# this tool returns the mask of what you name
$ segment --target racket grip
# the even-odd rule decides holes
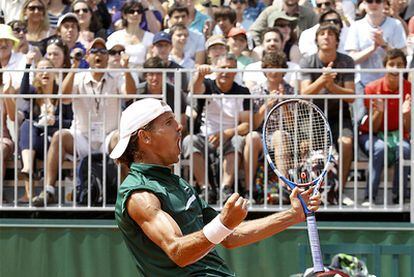
[[[324,269],[322,257],[320,246],[319,237],[317,229],[315,216],[312,214],[306,217],[307,220],[308,234],[310,245],[312,255],[313,265],[313,269],[314,273],[320,272],[324,272]]]

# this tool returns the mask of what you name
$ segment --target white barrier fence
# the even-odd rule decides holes
[[[114,209],[113,203],[107,203],[107,191],[109,186],[119,186],[121,182],[120,166],[118,169],[117,184],[107,184],[107,156],[102,154],[103,168],[102,200],[97,205],[91,197],[92,183],[90,174],[92,167],[92,157],[91,140],[88,140],[87,170],[88,168],[87,188],[88,194],[86,203],[82,204],[74,200],[78,183],[80,161],[76,156],[76,140],[74,144],[74,157],[69,160],[62,155],[62,137],[59,135],[59,156],[51,162],[58,163],[58,174],[55,186],[56,203],[35,207],[32,202],[32,197],[48,187],[47,181],[48,161],[47,150],[51,138],[43,135],[44,149],[43,153],[36,153],[43,158],[37,160],[38,174],[34,174],[35,168],[31,167],[26,183],[30,197],[28,203],[17,201],[25,190],[25,181],[21,173],[21,150],[18,146],[19,142],[19,123],[17,119],[13,124],[8,123],[12,133],[15,152],[6,160],[2,148],[0,150],[0,167],[1,175],[6,177],[0,179],[0,210],[50,210],[54,211],[73,210],[92,210],[101,211]],[[372,182],[368,185],[369,198],[368,205],[361,206],[368,176],[376,162],[372,157],[372,146],[368,155],[363,155],[358,144],[358,123],[354,118],[353,127],[353,161],[351,171],[345,185],[342,180],[342,164],[338,163],[338,178],[339,188],[338,205],[330,205],[327,200],[328,196],[328,188],[323,191],[324,202],[320,211],[332,212],[339,211],[387,212],[410,211],[412,223],[414,220],[414,193],[412,189],[409,199],[404,199],[403,179],[399,178],[397,203],[392,203],[390,190],[392,181],[392,164],[388,163],[388,153],[385,149],[384,168],[377,203],[374,203]],[[181,120],[180,110],[182,105],[187,105],[187,134],[195,134],[197,122],[194,122],[194,113],[197,109],[196,104],[198,100],[204,100],[208,103],[215,101],[221,103],[230,99],[249,102],[251,108],[255,99],[262,98],[265,102],[272,98],[300,98],[309,100],[318,99],[325,99],[325,108],[327,112],[328,100],[338,99],[340,104],[338,128],[340,137],[342,133],[343,122],[342,118],[344,99],[368,100],[372,104],[372,99],[383,99],[386,103],[393,99],[399,101],[400,112],[403,101],[401,85],[399,94],[388,95],[301,95],[298,90],[299,86],[294,86],[295,95],[228,95],[224,94],[209,95],[186,93],[187,103],[181,103],[181,74],[192,75],[190,70],[163,70],[151,69],[150,72],[162,72],[165,81],[167,73],[173,73],[175,82],[174,89],[175,100],[173,109],[177,120]],[[269,186],[269,172],[265,158],[260,158],[263,165],[263,183],[259,197],[256,192],[258,188],[253,177],[245,181],[246,173],[242,165],[238,166],[243,158],[241,155],[235,155],[234,172],[234,190],[239,192],[248,187],[251,211],[276,211],[288,208],[288,203],[283,202],[283,191],[282,184]],[[17,107],[25,104],[31,106],[39,99],[57,99],[60,111],[62,111],[62,99],[70,99],[74,101],[81,99],[99,99],[104,102],[110,99],[119,99],[118,115],[104,115],[102,119],[104,127],[107,120],[119,119],[121,110],[127,99],[139,99],[145,97],[157,97],[166,100],[166,85],[164,81],[163,94],[153,95],[148,94],[124,95],[63,95],[59,85],[59,91],[52,95],[8,94],[0,94],[1,101],[7,98],[16,100]],[[223,181],[223,126],[221,120],[220,129],[220,143],[218,161],[204,160],[204,177],[205,183],[210,183],[213,178],[216,182],[218,199],[211,204],[218,208],[222,208],[223,192],[218,188]],[[194,175],[194,157],[192,153],[187,159],[182,158],[174,167],[174,172],[188,179],[190,185],[195,185],[194,179],[189,177]],[[404,167],[410,167],[409,188],[413,187],[414,179],[411,174],[414,164],[411,159],[404,160],[402,144],[398,144],[399,167],[395,169],[402,176]],[[32,145],[32,132],[34,127],[33,110],[29,109],[29,119],[30,125],[29,144]],[[89,109],[87,125],[90,131],[85,135],[91,139],[92,134],[93,116]],[[0,128],[1,132],[0,137],[4,137],[3,132],[5,112],[5,104],[0,107],[1,113]],[[247,159],[249,175],[254,177],[252,153]],[[400,143],[403,137],[402,113],[398,114],[400,125],[398,137]],[[249,133],[253,132],[253,112],[251,109],[248,120]],[[341,202],[346,195],[354,200],[352,205],[346,206]],[[376,72],[385,70],[341,70],[337,72]],[[340,161],[345,154],[341,143],[339,143],[337,151]],[[58,131],[62,129],[62,112],[56,117]],[[414,115],[411,111],[411,125],[410,144],[412,146]],[[213,161],[217,165],[214,176],[207,170]],[[300,79],[295,75],[302,71],[311,72],[320,72],[320,70],[291,71],[296,81]],[[63,73],[71,70],[59,70],[59,81],[63,80]],[[234,118],[234,127],[238,125],[239,119],[237,114]],[[384,136],[385,144],[389,141],[387,128]],[[405,70],[398,70],[400,74],[400,84]],[[104,130],[102,140],[106,134],[114,130]],[[48,133],[48,126],[44,126],[43,133]],[[373,133],[369,131],[369,138],[372,143]],[[386,110],[384,126],[387,126],[387,112]],[[206,122],[210,116],[207,112],[204,116]],[[19,118],[19,112],[16,108],[15,118]],[[207,146],[203,156],[208,157]],[[223,109],[218,116],[223,119]],[[286,71],[290,70],[267,70],[260,71]],[[411,146],[411,158],[414,151]],[[109,70],[113,72],[123,70]],[[77,127],[72,125],[75,131]],[[208,143],[206,138],[204,144]]]

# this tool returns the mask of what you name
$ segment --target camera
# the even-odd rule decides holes
[[[72,51],[72,55],[71,55],[73,59],[77,60],[81,60],[83,58],[84,54],[82,50],[83,49],[76,48],[78,49],[75,49]]]

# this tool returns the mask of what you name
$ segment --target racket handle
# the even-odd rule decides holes
[[[309,238],[310,246],[312,255],[313,265],[313,269],[314,273],[320,272],[324,272],[324,269],[322,257],[320,246],[319,237],[316,224],[316,220],[314,214],[311,214],[306,217],[307,221],[308,236]]]

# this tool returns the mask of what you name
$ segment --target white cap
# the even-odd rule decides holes
[[[63,22],[69,19],[71,19],[77,21],[79,24],[79,20],[76,14],[71,12],[69,12],[59,17],[57,24],[58,27],[60,27]]]
[[[129,106],[122,113],[120,122],[119,135],[119,140],[117,144],[109,156],[113,159],[116,159],[122,156],[127,147],[128,146],[131,134],[143,127],[159,116],[166,112],[172,112],[172,109],[164,102],[158,99],[150,98],[146,98],[135,102]]]

